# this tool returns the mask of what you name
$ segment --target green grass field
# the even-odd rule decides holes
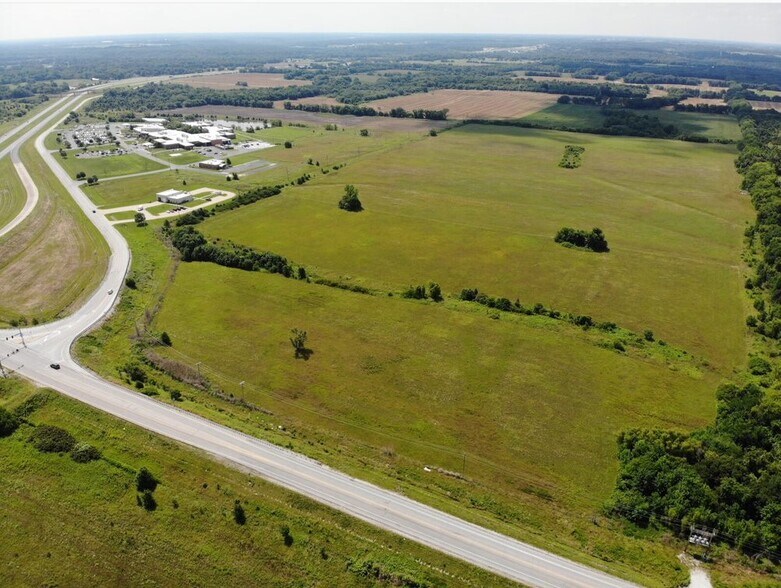
[[[120,212],[114,213],[107,215],[108,219],[113,221],[134,219],[136,211],[122,211]]]
[[[136,154],[117,155],[89,158],[79,158],[75,156],[80,150],[68,151],[68,156],[64,158],[57,156],[57,160],[68,173],[73,177],[79,172],[84,172],[89,176],[96,175],[100,178],[105,178],[159,170],[165,169],[165,166]]]
[[[358,158],[342,170],[285,192],[284,196],[220,216],[203,224],[205,233],[282,254],[329,278],[347,277],[363,285],[397,291],[414,284],[438,281],[449,294],[471,286],[493,294],[616,322],[639,332],[650,328],[661,338],[702,356],[727,373],[745,361],[744,299],[739,256],[744,225],[751,217],[750,203],[738,194],[739,179],[732,164],[734,147],[473,125],[460,128],[398,149]],[[563,226],[604,229],[612,251],[601,255],[566,249],[553,242],[553,235]],[[356,214],[345,213],[335,206],[348,182],[357,185],[366,211]],[[584,145],[583,166],[574,170],[557,167],[565,144]],[[706,291],[708,296],[680,296],[693,291]]]
[[[153,333],[166,328],[174,335],[173,357],[192,366],[203,357],[202,370],[221,391],[253,401],[274,414],[252,411],[191,387],[179,406],[260,437],[288,446],[350,473],[404,493],[468,519],[585,562],[661,587],[683,576],[675,558],[675,543],[646,541],[649,534],[599,516],[601,501],[610,486],[609,472],[598,473],[565,454],[574,447],[581,455],[597,447],[596,462],[615,472],[613,432],[627,422],[663,422],[684,428],[711,416],[714,375],[661,345],[629,346],[626,355],[612,349],[610,336],[541,318],[491,318],[483,308],[450,301],[442,305],[412,302],[386,296],[370,297],[263,274],[253,274],[202,264],[177,264],[154,234],[156,222],[147,227],[119,226],[132,247],[135,290],[125,290],[116,313],[103,327],[78,341],[77,354],[86,365],[109,378],[117,379],[117,367],[138,359],[131,339],[147,313],[164,296],[162,315],[149,327]],[[586,429],[567,431],[559,452],[549,445],[540,457],[524,461],[542,444],[547,427],[565,430],[562,406],[568,414],[595,424],[606,438]],[[309,329],[313,356],[307,361],[295,360],[287,338],[293,326]],[[424,464],[462,472],[466,454],[466,481],[423,471]],[[174,307],[185,289],[193,286],[183,304],[195,312],[180,325],[181,312]],[[506,440],[533,439],[533,447],[503,445]],[[165,374],[155,371],[156,380],[181,387]],[[208,337],[195,343],[192,339],[200,329],[209,329]],[[621,378],[637,379],[639,388],[625,386]],[[577,370],[592,362],[581,382]],[[550,384],[546,369],[562,376]],[[589,415],[597,405],[605,420]],[[402,320],[421,328],[399,329]],[[491,421],[505,407],[509,413]],[[419,410],[425,401],[433,410]],[[662,381],[664,393],[653,381]]]
[[[16,172],[9,156],[0,160],[0,229],[15,218],[22,209],[26,201],[27,195],[19,177]]]
[[[41,404],[12,436],[0,439],[0,488],[5,506],[0,512],[3,540],[0,544],[0,584],[7,586],[139,586],[143,585],[212,586],[388,586],[387,582],[361,576],[348,568],[349,562],[375,561],[381,569],[434,586],[511,586],[510,582],[374,528],[215,461],[198,452],[145,431],[49,391],[38,392],[19,381],[0,379],[0,406],[13,410],[35,395]],[[40,453],[28,440],[37,424],[57,425],[100,450],[104,458],[85,464],[76,463],[67,455]],[[158,507],[151,513],[136,505],[135,473],[142,467],[148,467],[161,482],[154,494]],[[235,524],[232,512],[235,501],[240,501],[246,514],[246,525]],[[287,547],[280,529],[288,526],[294,542]]]
[[[634,111],[640,114],[659,118],[662,124],[673,124],[685,132],[691,134],[703,135],[712,139],[718,138],[722,139],[739,140],[741,135],[736,117],[728,115],[720,115],[699,113],[679,112],[671,110],[651,110],[647,111]],[[597,128],[601,126],[605,118],[600,107],[594,106],[557,104],[523,118],[524,121],[546,126],[578,129]]]

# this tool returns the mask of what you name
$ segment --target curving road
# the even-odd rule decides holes
[[[131,423],[197,448],[255,473],[264,478],[377,526],[526,585],[542,588],[626,588],[635,585],[460,519],[395,493],[344,474],[303,456],[108,382],[77,364],[71,356],[70,349],[77,337],[103,320],[115,304],[131,259],[128,244],[104,216],[91,213],[93,205],[75,182],[64,171],[44,147],[42,134],[35,142],[36,148],[78,204],[106,238],[111,251],[108,270],[99,288],[81,309],[69,317],[49,324],[25,329],[23,334],[13,330],[0,330],[0,360],[3,366],[43,386],[49,387]],[[31,132],[13,142],[16,150]],[[60,371],[49,368],[51,362],[61,363]],[[34,191],[32,183],[25,186]]]

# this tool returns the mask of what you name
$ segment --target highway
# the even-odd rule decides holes
[[[627,588],[633,584],[465,521],[401,495],[357,479],[296,453],[242,433],[111,383],[78,365],[71,355],[71,346],[80,335],[101,322],[111,311],[118,298],[131,260],[129,247],[121,235],[103,215],[92,213],[93,206],[78,184],[67,175],[43,145],[44,133],[35,140],[35,147],[84,212],[102,233],[111,250],[108,270],[100,286],[83,306],[71,316],[52,323],[18,330],[0,330],[0,360],[3,366],[29,379],[133,424],[204,451],[280,485],[372,524],[528,586],[543,588]],[[12,154],[45,123],[40,124],[15,140],[9,148]],[[25,181],[27,191],[36,192],[32,181]],[[59,371],[49,367],[54,361],[62,365]],[[25,178],[24,166],[19,162],[18,171]]]

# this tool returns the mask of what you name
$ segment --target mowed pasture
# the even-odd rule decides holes
[[[654,356],[618,352],[609,345],[601,346],[604,336],[551,320],[504,315],[497,320],[482,308],[464,303],[424,303],[393,297],[364,295],[267,274],[245,272],[203,263],[181,264],[156,321],[156,330],[168,332],[174,341],[173,357],[193,365],[199,361],[225,378],[214,381],[254,403],[319,428],[325,427],[381,447],[388,444],[408,457],[460,472],[463,453],[484,459],[500,468],[469,469],[470,476],[488,480],[502,472],[519,471],[529,484],[551,489],[575,487],[592,507],[608,497],[615,475],[615,434],[632,425],[689,428],[704,424],[713,414],[713,390],[718,378],[691,365]],[[291,328],[306,329],[312,354],[307,360],[295,359],[289,340]],[[502,492],[517,484],[512,475],[497,484]],[[232,390],[240,379],[248,383],[243,390]]]
[[[367,103],[367,105],[386,113],[395,108],[403,108],[408,111],[419,109],[439,110],[448,109],[448,119],[511,119],[524,117],[556,103],[558,95],[533,92],[487,90],[458,90],[446,89],[417,94],[388,98]]]
[[[438,281],[450,297],[467,287],[530,304],[538,302],[562,311],[590,315],[600,321],[613,321],[639,332],[651,328],[658,337],[705,358],[725,374],[745,361],[746,333],[740,254],[744,224],[752,218],[750,202],[739,194],[739,180],[732,163],[735,153],[733,146],[590,135],[472,124],[354,161],[341,171],[247,208],[221,215],[203,224],[204,233],[284,255],[321,275],[396,292],[410,285]],[[612,250],[608,254],[598,254],[563,248],[552,240],[562,226],[603,228]],[[345,213],[336,207],[346,183],[358,187],[365,210],[358,214]],[[567,143],[585,146],[582,167],[566,170],[557,166]]]
[[[160,170],[165,169],[165,165],[136,154],[115,155],[96,157],[76,157],[77,151],[70,151],[65,159],[55,154],[55,158],[72,178],[79,172],[85,172],[88,177],[95,175],[99,178],[113,177]]]
[[[27,198],[27,194],[9,156],[0,160],[0,229],[5,226],[16,217],[23,208]]]
[[[222,73],[178,78],[172,83],[189,85],[193,87],[223,90],[240,89],[246,86],[237,86],[237,82],[247,82],[246,88],[267,88],[311,85],[311,80],[285,79],[284,74],[274,73]]]

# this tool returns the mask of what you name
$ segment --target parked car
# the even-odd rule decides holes
[[[51,365],[50,363],[50,368],[57,370],[59,370],[61,366],[60,365],[59,363],[52,363]]]

